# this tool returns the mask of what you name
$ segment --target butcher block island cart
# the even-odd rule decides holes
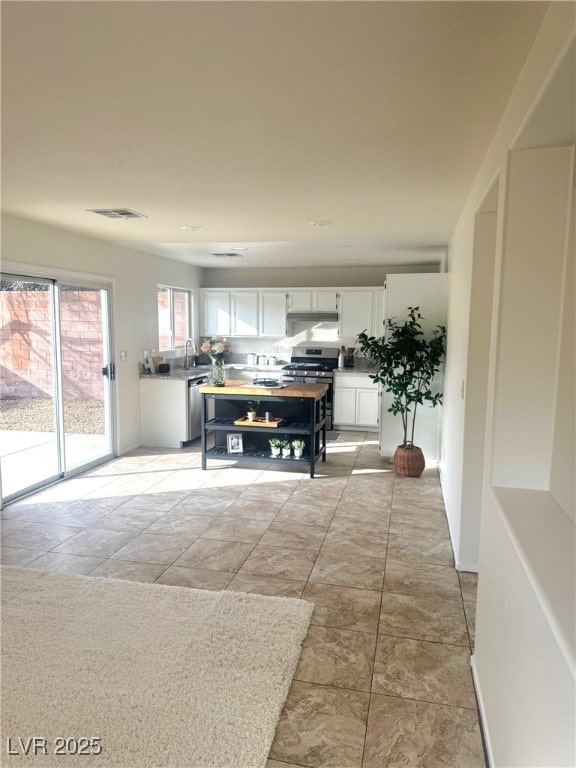
[[[265,387],[231,380],[225,382],[225,386],[204,385],[199,388],[202,398],[201,429],[202,451],[202,469],[206,469],[208,459],[238,459],[242,461],[268,461],[275,466],[302,464],[309,466],[310,477],[314,477],[315,464],[319,459],[326,461],[326,401],[328,385],[321,383],[288,383],[274,387]],[[304,441],[303,458],[287,457],[271,457],[270,438],[276,438],[289,446],[296,440]],[[258,403],[256,420],[250,422],[246,417],[249,401]]]

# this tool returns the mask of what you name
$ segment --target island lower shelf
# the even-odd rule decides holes
[[[202,469],[206,470],[208,459],[267,462],[274,466],[289,465],[303,465],[309,467],[310,477],[314,477],[315,464],[319,461],[326,461],[326,409],[327,385],[300,384],[296,387],[287,386],[284,390],[249,387],[247,392],[240,382],[228,382],[225,387],[204,386],[199,389],[202,395]],[[264,423],[258,426],[237,424],[245,414],[248,396],[252,402],[256,399],[261,412],[274,410],[274,418],[282,418],[281,425],[272,428]],[[298,440],[304,442],[303,454],[300,458],[293,455],[282,457],[273,456],[269,442],[271,438],[287,441]]]

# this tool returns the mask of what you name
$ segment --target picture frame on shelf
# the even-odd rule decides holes
[[[227,452],[233,454],[241,454],[244,452],[243,445],[243,438],[242,433],[227,433]]]

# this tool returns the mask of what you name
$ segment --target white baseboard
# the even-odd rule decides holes
[[[458,571],[479,573],[479,568],[478,564],[468,564],[457,562],[456,561],[455,568]]]
[[[116,455],[121,456],[126,454],[138,448],[142,447],[142,443],[140,442],[124,448],[121,451],[119,450]]]
[[[480,723],[483,739],[488,768],[492,768],[495,764],[487,724],[481,686],[478,678],[475,660],[475,655],[472,655],[470,663],[474,687],[475,689],[478,705]]]

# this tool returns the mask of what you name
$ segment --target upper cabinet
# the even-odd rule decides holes
[[[230,335],[232,327],[231,318],[231,291],[210,290],[202,292],[203,308],[203,335],[210,336],[220,335],[226,336]]]
[[[295,289],[288,292],[288,312],[304,312],[312,310],[312,289]]]
[[[281,338],[287,336],[286,321],[287,312],[338,313],[338,336],[350,344],[354,342],[358,334],[366,328],[370,334],[382,335],[384,314],[384,288],[374,287],[354,288],[310,288],[284,289],[276,288],[264,289],[250,288],[221,290],[217,289],[206,289],[201,292],[203,325],[201,331],[202,335],[211,336],[256,337]]]
[[[201,292],[203,309],[202,314],[203,323],[200,335],[208,336],[255,337],[284,337],[286,333],[286,291],[281,289],[269,290],[246,289],[232,290],[205,289]]]
[[[284,290],[263,290],[259,292],[260,296],[260,306],[259,335],[263,337],[284,337],[286,334],[286,294]]]
[[[338,308],[338,289],[293,289],[288,292],[288,312],[335,312]]]
[[[338,300],[339,292],[335,289],[321,289],[313,291],[313,311],[320,311],[333,312],[338,310]]]
[[[340,318],[340,338],[352,340],[362,331],[366,329],[371,333],[374,323],[375,289],[371,288],[347,288],[340,290],[340,304],[339,308]]]
[[[231,335],[245,337],[258,336],[259,330],[258,295],[258,291],[234,291],[231,296],[232,309],[231,324]]]

